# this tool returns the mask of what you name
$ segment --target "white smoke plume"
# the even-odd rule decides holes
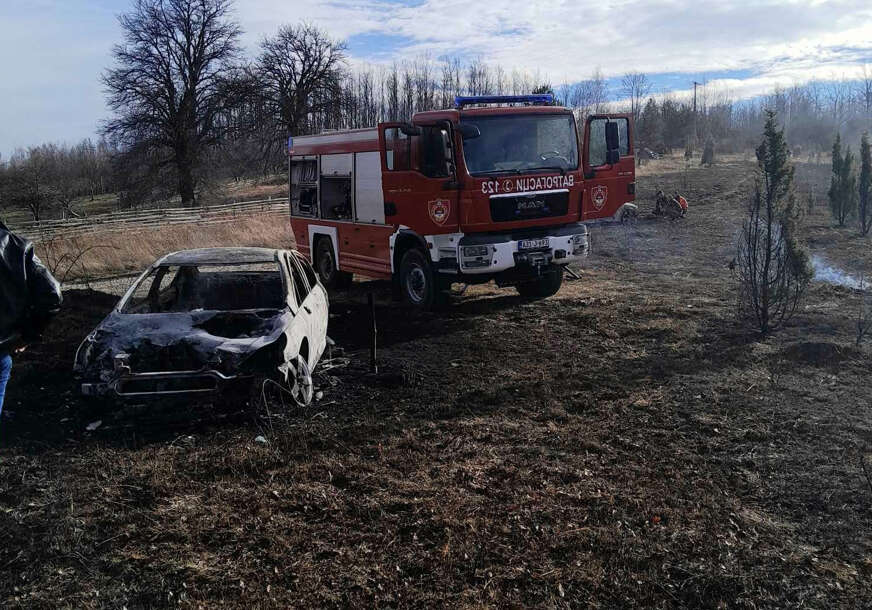
[[[821,257],[817,255],[812,255],[811,260],[814,271],[814,280],[859,290],[863,290],[867,287],[866,283],[838,268],[830,265]]]

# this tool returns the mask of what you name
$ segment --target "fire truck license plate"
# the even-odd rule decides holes
[[[549,242],[548,238],[543,238],[539,239],[528,239],[519,241],[519,250],[531,250],[535,249],[546,248],[549,246]]]

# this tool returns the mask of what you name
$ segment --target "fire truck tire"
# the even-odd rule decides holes
[[[563,266],[554,266],[552,270],[544,274],[535,281],[521,283],[516,285],[516,289],[521,296],[527,298],[544,298],[552,296],[558,292],[563,282],[564,270]]]
[[[321,281],[325,288],[331,289],[336,288],[346,288],[350,285],[353,278],[351,273],[340,271],[337,266],[331,239],[328,237],[320,237],[316,244],[314,265]]]
[[[417,308],[428,309],[442,301],[442,292],[437,284],[437,279],[425,253],[418,247],[407,250],[401,260],[399,282],[404,301]]]

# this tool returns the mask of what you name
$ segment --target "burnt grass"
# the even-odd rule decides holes
[[[556,298],[525,302],[510,289],[475,286],[435,313],[417,313],[391,302],[385,283],[357,281],[350,291],[331,295],[330,335],[344,351],[318,379],[323,396],[311,409],[256,423],[240,401],[222,405],[156,404],[111,410],[79,401],[69,372],[76,345],[115,301],[94,291],[71,292],[49,338],[16,361],[0,436],[0,602],[3,607],[545,607],[870,607],[872,485],[863,471],[872,440],[867,346],[854,347],[854,320],[861,297],[850,290],[816,283],[792,323],[763,342],[737,321],[730,261],[753,166],[738,159],[688,173],[651,172],[638,180],[642,216],[635,226],[595,228],[594,253],[577,280],[568,280]],[[687,219],[673,223],[649,216],[656,188],[682,189],[692,205]],[[814,238],[840,252],[856,241],[855,230],[830,228],[822,207],[809,221]],[[368,372],[368,291],[378,298],[379,375]],[[91,433],[84,427],[99,418],[103,424]],[[816,171],[799,166],[799,177]]]

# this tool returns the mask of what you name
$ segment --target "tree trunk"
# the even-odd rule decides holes
[[[195,205],[195,184],[193,174],[193,165],[186,154],[182,153],[177,156],[178,186],[183,208]]]

